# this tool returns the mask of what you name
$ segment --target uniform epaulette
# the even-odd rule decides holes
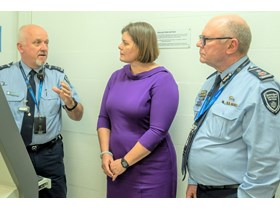
[[[0,66],[0,70],[11,67],[13,63],[12,61],[11,63]]]
[[[64,72],[64,68],[63,70],[61,67],[50,65],[47,63],[46,62],[45,67],[51,70],[56,70],[62,73]]]
[[[256,66],[250,66],[248,69],[248,71],[259,79],[263,81],[267,79],[270,79],[274,77],[275,76],[262,69]]]
[[[217,71],[214,72],[210,75],[206,78],[208,79],[213,76],[217,74],[219,72]]]

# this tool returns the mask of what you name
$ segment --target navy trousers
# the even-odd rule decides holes
[[[197,189],[197,198],[237,198],[237,188],[235,189],[204,189],[198,186]]]
[[[66,198],[67,192],[66,177],[65,173],[64,160],[63,162],[64,156],[63,143],[61,139],[54,144],[41,150],[37,151],[29,151],[29,154],[37,175],[51,179],[51,183],[52,185],[51,189],[43,189],[39,191],[39,198]]]

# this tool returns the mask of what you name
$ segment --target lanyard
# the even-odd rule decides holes
[[[201,108],[195,117],[195,122],[197,122],[200,118],[214,103],[219,97],[225,88],[230,82],[237,74],[238,73],[250,62],[249,58],[247,58],[243,63],[239,65],[235,71],[230,75],[227,77],[226,75],[226,81],[222,81],[226,83],[215,93],[211,99],[210,100],[210,96],[208,94]],[[211,89],[212,90],[214,87],[211,88]]]
[[[40,112],[39,107],[42,91],[43,81],[40,80],[39,88],[38,97],[38,102],[37,102],[34,92],[26,75],[21,64],[21,62],[19,62],[19,66],[22,74],[24,78],[26,84],[30,95],[31,95],[32,99],[34,102],[37,108],[39,114],[40,116]]]

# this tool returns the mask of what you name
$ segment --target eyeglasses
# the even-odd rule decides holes
[[[209,40],[215,40],[230,39],[234,39],[231,37],[218,37],[212,38],[206,37],[203,35],[199,35],[199,40],[203,41],[202,42],[202,46],[203,48],[206,44],[206,41]]]

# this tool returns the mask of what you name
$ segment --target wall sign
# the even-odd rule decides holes
[[[186,48],[190,48],[190,29],[172,29],[168,30],[161,30],[157,31],[157,35],[159,48],[164,49],[171,49]]]

